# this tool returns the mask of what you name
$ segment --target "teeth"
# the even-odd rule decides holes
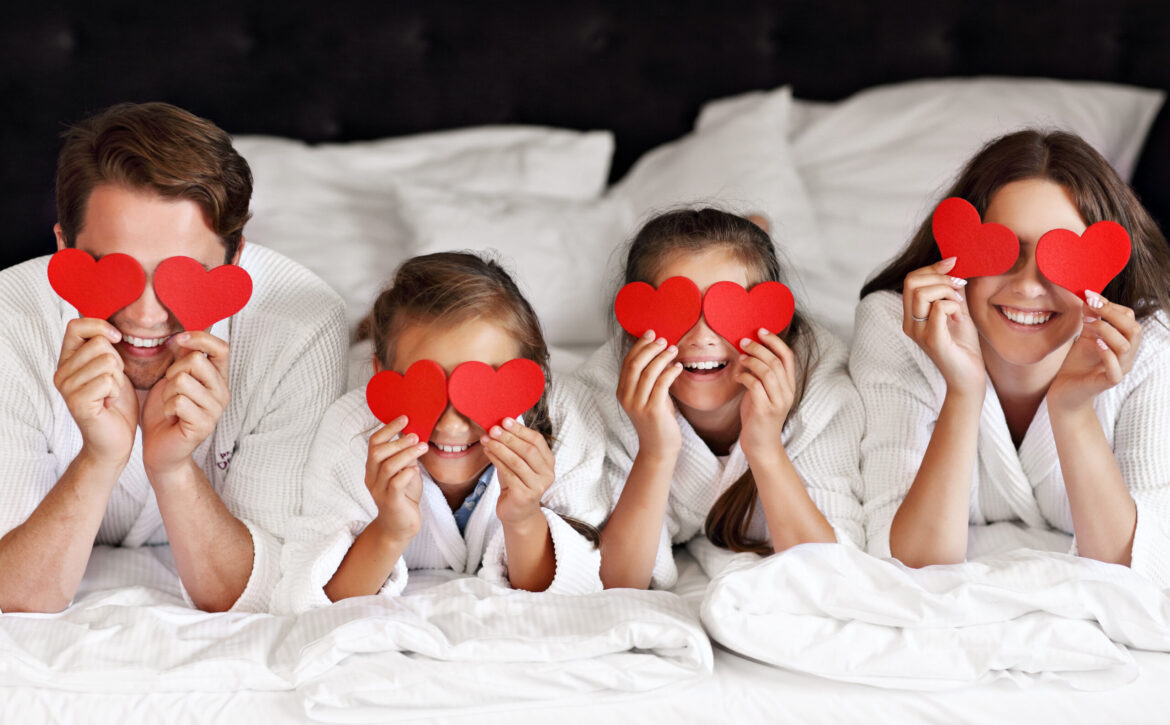
[[[160,338],[147,339],[143,338],[139,338],[124,334],[123,339],[133,346],[143,348],[153,348],[163,345],[169,338],[169,336]]]
[[[711,370],[719,368],[725,365],[727,361],[703,361],[701,362],[684,362],[683,364],[685,369],[692,370]]]
[[[431,444],[440,450],[440,451],[450,453],[459,453],[468,450],[472,444],[469,444],[460,446],[446,445],[434,443]]]
[[[1053,313],[1049,312],[1022,312],[1001,308],[1005,317],[1018,324],[1031,325],[1038,325],[1047,322],[1051,317]]]

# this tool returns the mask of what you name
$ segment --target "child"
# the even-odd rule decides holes
[[[1055,529],[1075,536],[1074,553],[1143,570],[1163,586],[1170,585],[1170,445],[1170,342],[1164,310],[1170,301],[1170,254],[1162,234],[1125,183],[1096,151],[1075,135],[1025,130],[993,140],[972,158],[946,196],[962,198],[974,206],[983,222],[1005,225],[1019,240],[1019,256],[1007,272],[964,280],[948,276],[957,260],[942,259],[927,218],[902,254],[863,288],[850,364],[869,419],[861,454],[870,552],[916,566],[964,561],[968,550],[968,525],[1017,520],[1037,529]],[[1099,293],[1058,287],[1037,267],[1037,240],[1055,228],[1079,234],[1102,219],[1120,223],[1133,241],[1128,266]],[[1093,266],[1070,259],[1075,268]]]
[[[311,451],[306,476],[303,515],[292,525],[284,553],[285,573],[277,595],[277,609],[296,612],[352,596],[400,593],[412,568],[449,568],[530,591],[585,592],[599,590],[597,547],[550,507],[564,487],[595,486],[601,471],[602,450],[584,444],[601,438],[600,426],[562,406],[563,387],[553,383],[521,422],[508,419],[486,431],[448,404],[426,441],[414,434],[400,435],[408,422],[404,415],[381,426],[368,407],[364,388],[353,390],[335,403],[324,417]],[[409,259],[397,271],[391,287],[378,297],[371,316],[375,369],[403,372],[418,360],[434,360],[449,375],[465,361],[481,361],[495,368],[517,357],[536,361],[548,380],[548,353],[535,313],[500,265],[466,253],[439,253]],[[546,442],[555,430],[556,456]]]
[[[715,544],[735,550],[769,554],[804,542],[863,541],[857,460],[863,417],[858,398],[845,370],[846,350],[841,343],[797,314],[785,330],[760,331],[761,342],[748,341],[742,354],[710,328],[703,317],[673,346],[651,332],[636,340],[623,332],[591,357],[578,373],[596,400],[607,429],[606,482],[613,512],[601,534],[601,576],[606,587],[671,587],[677,576],[670,547],[704,531]],[[625,283],[641,281],[656,287],[675,275],[689,278],[703,291],[718,281],[733,281],[749,289],[757,283],[782,279],[771,239],[762,228],[741,217],[711,208],[668,212],[649,221],[632,241],[625,266]]]

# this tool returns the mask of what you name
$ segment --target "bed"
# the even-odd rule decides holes
[[[1133,184],[1157,219],[1170,221],[1170,123],[1161,109],[1170,80],[1170,10],[1156,2],[748,2],[733,7],[692,1],[662,7],[615,2],[475,4],[340,2],[323,11],[292,3],[240,2],[213,9],[124,3],[42,3],[4,11],[0,65],[3,93],[3,267],[52,250],[52,168],[63,124],[114,101],[166,99],[210,118],[233,133],[256,174],[255,215],[245,236],[305,263],[343,294],[353,330],[389,271],[407,255],[448,248],[492,250],[513,269],[543,319],[557,371],[568,371],[605,337],[619,244],[655,208],[706,200],[765,217],[797,278],[797,301],[846,339],[863,277],[895,251],[963,159],[987,137],[1030,123],[1071,128],[1089,139]],[[182,608],[165,550],[98,551],[75,609],[66,617],[0,617],[0,709],[8,719],[378,721],[420,719],[514,722],[518,719],[845,722],[920,721],[1159,722],[1170,709],[1170,603],[1133,581],[1073,612],[1048,604],[992,622],[962,622],[971,638],[941,641],[890,620],[868,622],[871,638],[898,631],[927,653],[945,647],[952,669],[934,682],[878,644],[862,655],[841,646],[817,649],[817,666],[781,658],[796,632],[825,631],[838,645],[853,636],[836,588],[827,583],[811,604],[776,598],[787,611],[747,611],[744,617],[790,618],[789,630],[757,630],[766,650],[746,656],[748,632],[726,628],[737,590],[794,577],[810,562],[833,562],[841,576],[885,576],[837,552],[813,548],[763,561],[723,556],[699,545],[677,551],[682,576],[674,592],[597,599],[593,628],[559,630],[558,651],[516,648],[477,668],[476,660],[530,632],[505,619],[519,610],[554,630],[569,611],[550,601],[496,598],[473,582],[421,578],[414,607],[352,608],[302,620],[264,615],[207,617]],[[1066,572],[1075,586],[1125,574],[1092,572],[1056,553],[1064,542],[1020,534],[1040,557],[1021,564],[1002,550],[984,552],[1017,592],[1038,593],[1021,571]],[[1053,636],[1030,663],[979,658],[1009,637],[1027,637],[1020,623]],[[439,599],[486,603],[485,630],[449,624]],[[351,348],[351,386],[368,377],[368,347]],[[900,579],[910,608],[927,601],[912,577]]]

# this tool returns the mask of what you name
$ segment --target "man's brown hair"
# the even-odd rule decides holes
[[[64,145],[58,157],[56,187],[58,220],[67,246],[74,246],[83,225],[87,204],[93,189],[102,184],[113,184],[136,190],[147,189],[167,199],[188,199],[199,205],[210,228],[218,235],[225,246],[225,263],[232,260],[241,242],[244,225],[248,219],[253,180],[247,162],[234,149],[229,135],[211,122],[165,102],[116,104],[70,127],[63,135]]]

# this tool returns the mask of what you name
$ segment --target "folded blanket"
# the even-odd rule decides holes
[[[962,564],[911,569],[894,560],[876,558],[849,547],[833,544],[806,544],[764,559],[720,550],[700,536],[687,547],[712,578],[702,608],[702,620],[712,638],[729,649],[770,664],[835,679],[896,688],[945,689],[1006,678],[1021,682],[1058,679],[1077,689],[1105,689],[1132,681],[1138,674],[1128,647],[1170,652],[1170,597],[1148,580],[1127,568],[1057,552],[1006,547],[1014,525],[998,523],[996,531],[977,531],[974,540],[993,543],[990,552]],[[1043,536],[1020,528],[1020,536],[1033,543]]]

